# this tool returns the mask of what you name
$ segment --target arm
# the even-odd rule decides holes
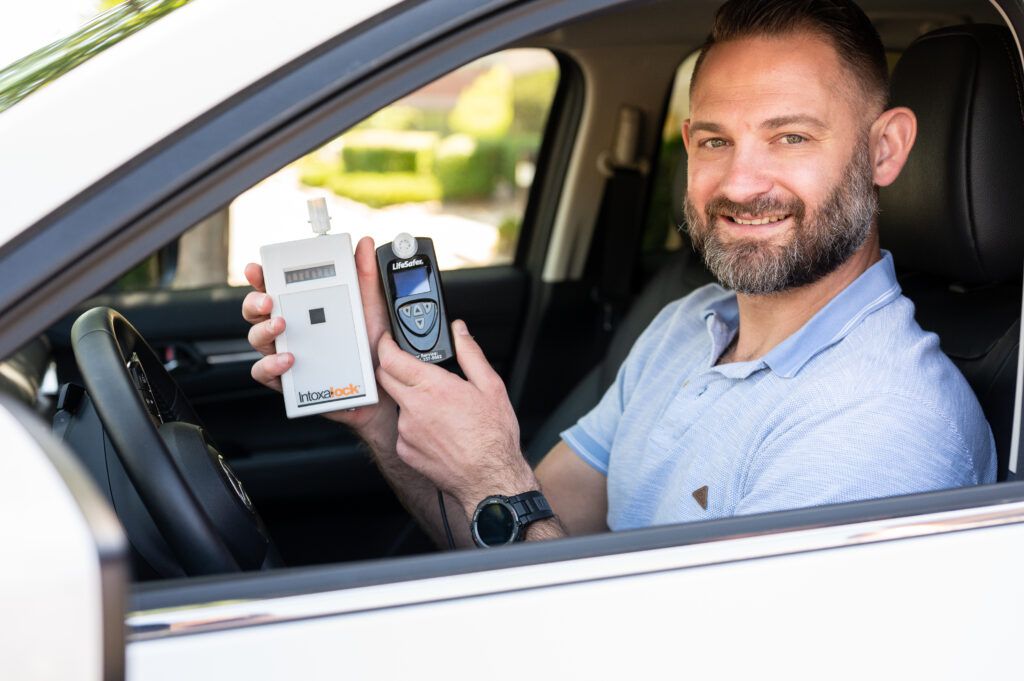
[[[560,441],[536,468],[535,474],[554,511],[569,535],[593,534],[607,531],[607,478],[579,458],[565,442]]]
[[[378,382],[400,406],[395,454],[402,462],[445,491],[461,511],[461,523],[465,528],[478,503],[487,496],[498,494],[509,496],[541,488],[558,516],[531,524],[525,537],[529,540],[557,538],[572,532],[603,530],[606,507],[605,477],[587,466],[565,445],[556,446],[534,475],[520,450],[518,424],[500,377],[494,372],[462,320],[452,323],[457,358],[466,380],[434,365],[422,363],[401,350],[386,333],[377,345],[380,364],[377,374]],[[469,544],[468,531],[459,543]],[[568,527],[559,519],[564,513]]]

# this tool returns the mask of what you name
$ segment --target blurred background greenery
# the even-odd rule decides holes
[[[92,57],[185,4],[191,0],[97,0],[96,9],[99,13],[70,34],[20,58],[0,70],[0,112]]]
[[[497,192],[511,192],[523,184],[524,166],[530,173],[559,76],[556,64],[516,74],[505,62],[472,67],[458,71],[454,79],[467,84],[450,97],[418,93],[378,112],[330,144],[300,160],[300,180],[308,186],[329,188],[333,193],[376,207],[429,200],[458,201],[486,200]],[[460,83],[445,84],[443,79],[433,88],[440,92],[452,92]]]

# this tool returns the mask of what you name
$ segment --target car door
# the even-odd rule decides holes
[[[129,623],[128,666],[130,679],[220,678],[228,659],[233,672],[253,679],[402,678],[410,676],[473,678],[499,667],[502,674],[581,678],[749,678],[774,669],[790,678],[860,679],[880,672],[890,678],[1017,678],[1013,661],[987,652],[1014,644],[1018,605],[1024,601],[1017,548],[1024,539],[1024,504],[997,502],[991,486],[956,491],[974,509],[932,506],[943,493],[799,511],[566,540],[557,546],[529,545],[444,556],[431,561],[405,559],[367,569],[323,571],[238,587],[211,584],[137,594]],[[936,511],[895,518],[884,514],[930,507]],[[216,594],[236,602],[198,604]]]

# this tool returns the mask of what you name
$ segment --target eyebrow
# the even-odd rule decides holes
[[[715,123],[700,121],[692,122],[689,129],[691,134],[697,132],[702,132],[700,131],[715,133],[721,133],[723,130],[721,126]]]
[[[828,129],[828,124],[809,114],[794,114],[767,119],[761,123],[760,128],[767,130],[771,130],[793,125],[809,125],[821,129]],[[690,123],[690,133],[703,132],[709,132],[715,134],[723,134],[723,128],[719,124],[706,121],[698,121]]]
[[[772,130],[796,124],[799,125],[808,125],[822,129],[827,129],[828,125],[819,119],[808,114],[796,114],[776,117],[765,120],[760,127],[767,130]]]

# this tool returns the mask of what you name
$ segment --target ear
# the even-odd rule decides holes
[[[881,187],[887,186],[894,182],[903,168],[916,138],[917,120],[913,111],[905,107],[897,107],[883,112],[871,126],[870,137],[874,184]]]
[[[690,137],[689,132],[691,119],[683,120],[681,132],[684,144],[684,148],[688,150],[689,149]]]

